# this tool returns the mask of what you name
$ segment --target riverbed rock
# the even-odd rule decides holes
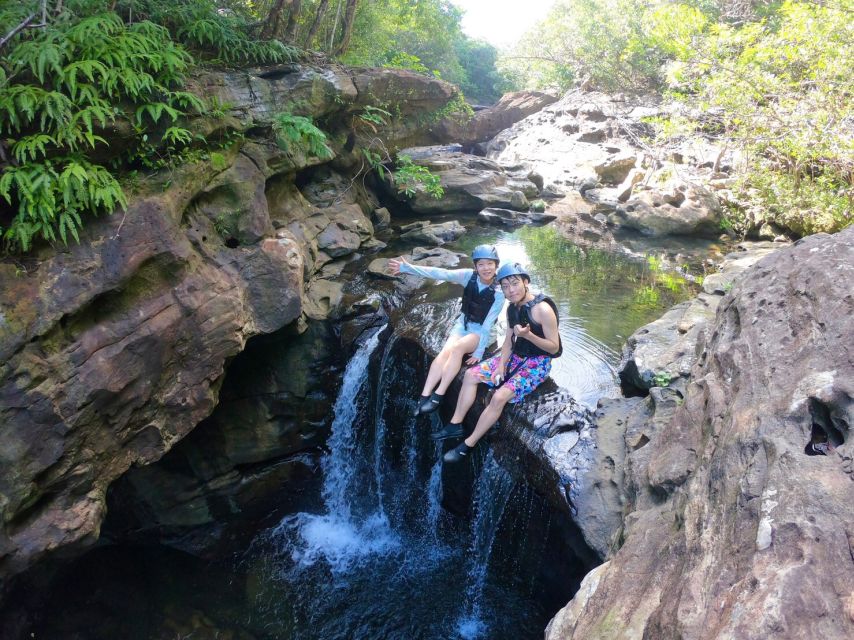
[[[615,154],[607,158],[602,162],[594,166],[594,170],[602,183],[614,185],[622,183],[628,176],[630,172],[635,166],[637,161],[637,157],[633,152],[624,151],[615,153]]]
[[[529,208],[525,190],[534,196],[539,192],[536,186],[526,175],[510,176],[499,164],[484,158],[436,146],[405,149],[399,152],[412,158],[413,162],[438,173],[444,193],[443,197],[437,199],[424,191],[422,187],[416,187],[414,196],[407,203],[417,213],[469,212],[478,211],[489,205],[523,210]]]
[[[504,94],[496,104],[475,113],[470,118],[457,114],[446,117],[433,128],[435,134],[445,140],[465,145],[488,140],[507,128],[531,114],[540,111],[546,106],[557,101],[558,96],[540,91],[518,91]]]
[[[509,226],[518,226],[527,224],[542,223],[547,223],[556,219],[556,215],[543,212],[531,211],[518,211],[494,207],[489,207],[478,213],[478,218],[483,221],[492,224],[497,224]]]
[[[410,242],[439,246],[447,242],[453,241],[465,234],[466,230],[458,221],[454,220],[441,223],[432,223],[428,220],[405,225],[400,228],[400,239]]]
[[[660,187],[649,185],[639,185],[633,189],[631,198],[616,210],[609,219],[612,223],[635,229],[649,235],[692,235],[715,237],[721,233],[722,208],[714,194],[698,184],[689,183],[677,178],[670,178]]]
[[[373,210],[372,219],[375,230],[385,229],[389,227],[391,219],[391,215],[386,207],[381,207]]]
[[[642,327],[629,337],[624,347],[620,370],[620,378],[624,385],[640,389],[648,389],[655,386],[668,386],[679,378],[687,378],[697,358],[697,346],[710,322],[714,320],[721,297],[702,293],[697,298],[678,304],[669,310],[659,319]]]
[[[638,451],[627,450],[627,470],[638,453],[646,473],[633,476],[651,499],[628,506],[622,534],[623,544],[591,581],[578,603],[559,613],[546,636],[547,640],[664,637],[677,633],[681,638],[849,638],[854,632],[850,603],[854,587],[854,574],[849,570],[854,502],[851,425],[854,420],[854,364],[846,347],[854,328],[854,227],[831,236],[817,234],[767,256],[748,269],[721,301],[714,324],[682,399],[675,399],[672,418],[657,427]],[[807,456],[804,449],[817,433],[838,444],[825,456]]]

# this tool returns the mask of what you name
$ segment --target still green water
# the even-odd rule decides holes
[[[666,250],[654,239],[635,239],[634,250],[608,250],[578,246],[567,239],[553,226],[526,226],[513,231],[497,231],[493,228],[476,228],[447,248],[469,254],[476,245],[483,243],[495,244],[503,262],[519,262],[530,271],[532,289],[546,293],[556,301],[560,312],[560,329],[565,354],[553,363],[551,378],[588,406],[594,407],[599,398],[618,394],[617,368],[620,362],[620,351],[627,338],[640,327],[659,318],[673,305],[697,295],[705,256],[717,252],[713,243],[693,241],[692,258],[684,258]]]

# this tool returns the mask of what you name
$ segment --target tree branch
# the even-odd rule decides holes
[[[9,41],[16,35],[23,30],[29,28],[38,28],[47,26],[45,21],[39,24],[31,25],[30,24],[37,14],[33,13],[14,28],[0,41],[0,49],[2,49],[6,44]]]

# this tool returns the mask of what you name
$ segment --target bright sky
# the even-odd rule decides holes
[[[523,33],[545,17],[555,0],[451,0],[452,3],[465,11],[462,23],[463,31],[471,37],[485,40],[496,46],[502,46],[515,43]]]

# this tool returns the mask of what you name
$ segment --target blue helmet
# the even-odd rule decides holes
[[[496,248],[491,245],[479,245],[473,249],[472,260],[475,262],[481,259],[486,259],[493,260],[496,262],[500,261]]]
[[[506,263],[499,268],[497,272],[496,277],[499,282],[505,278],[512,276],[519,276],[530,282],[530,276],[522,265],[517,262],[512,263]]]

